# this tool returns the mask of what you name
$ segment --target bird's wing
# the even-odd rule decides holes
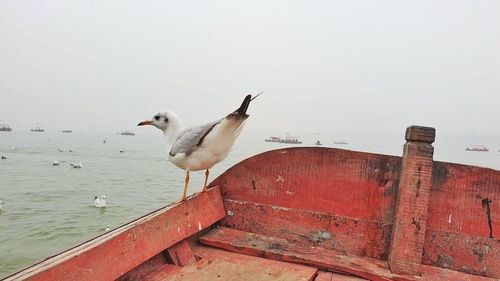
[[[202,144],[204,139],[213,128],[221,122],[221,119],[213,122],[199,126],[194,127],[184,130],[180,132],[173,144],[171,149],[169,153],[172,157],[179,153],[184,153],[189,156],[194,150]]]

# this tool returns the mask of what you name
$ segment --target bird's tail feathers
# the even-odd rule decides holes
[[[230,117],[236,117],[237,119],[241,118],[245,118],[246,119],[249,115],[246,113],[248,109],[248,107],[251,101],[256,98],[264,92],[259,93],[259,94],[252,98],[252,96],[251,95],[247,95],[243,101],[240,107],[232,113],[227,116]]]

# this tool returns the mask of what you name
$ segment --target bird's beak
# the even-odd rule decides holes
[[[148,120],[146,120],[141,122],[136,126],[138,126],[151,125],[152,123],[152,121]]]

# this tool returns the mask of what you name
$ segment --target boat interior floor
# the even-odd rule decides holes
[[[314,280],[319,281],[350,280],[350,281],[365,280],[360,278],[320,271],[315,267],[273,260],[225,251],[208,246],[198,244],[192,248],[193,252],[198,260],[195,262],[183,267],[171,264],[165,264],[141,279],[149,281],[179,281],[183,280],[202,281],[236,281],[253,281],[257,280],[264,281],[310,281]]]

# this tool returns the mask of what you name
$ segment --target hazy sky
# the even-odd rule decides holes
[[[189,125],[210,121],[223,116],[238,107],[245,94],[265,91],[264,95],[255,100],[249,111],[251,115],[246,130],[270,132],[393,132],[400,133],[408,125],[415,124],[435,126],[442,134],[498,135],[500,126],[500,1],[490,1],[269,1],[44,1],[0,0],[0,119],[15,128],[26,129],[39,122],[48,129],[93,129],[116,131],[131,128],[160,109],[172,109]]]

